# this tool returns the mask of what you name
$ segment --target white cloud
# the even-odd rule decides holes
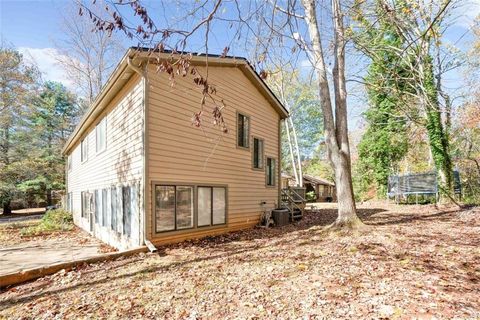
[[[69,89],[75,91],[76,89],[74,82],[70,80],[62,66],[58,63],[57,59],[62,56],[58,50],[54,48],[39,48],[19,47],[18,49],[24,56],[26,60],[37,65],[42,74],[43,80],[48,80],[60,82],[65,85]]]

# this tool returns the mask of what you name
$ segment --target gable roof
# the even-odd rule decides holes
[[[167,58],[171,56],[171,52],[166,51],[162,52],[153,52],[147,48],[141,47],[130,47],[114,70],[93,103],[86,112],[65,144],[62,150],[62,154],[68,154],[69,152],[83,136],[90,125],[94,123],[102,112],[135,72],[129,65],[128,61],[132,59],[135,65],[139,65],[144,62],[148,62],[150,59]],[[288,118],[288,114],[287,110],[250,64],[246,58],[229,56],[223,57],[212,54],[208,54],[208,66],[238,67],[243,73],[254,85],[278,113],[282,119]],[[191,65],[205,65],[205,54],[192,53]]]
[[[313,184],[326,185],[333,186],[335,185],[331,182],[322,178],[314,176],[308,175],[303,175],[303,179]]]

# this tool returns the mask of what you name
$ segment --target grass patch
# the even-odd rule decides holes
[[[22,229],[38,225],[39,220],[31,220],[27,221],[15,222],[8,223],[4,223],[0,224],[0,244],[3,246],[14,245],[22,242],[22,238],[20,233]]]
[[[47,234],[56,231],[68,231],[73,229],[73,218],[72,214],[62,209],[58,209],[54,210],[48,211],[37,225],[32,226],[21,229],[20,233],[23,236],[34,236],[38,235]]]

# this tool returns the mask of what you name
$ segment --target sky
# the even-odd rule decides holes
[[[29,59],[35,61],[43,75],[43,79],[63,82],[68,88],[75,90],[74,85],[56,61],[56,57],[59,53],[56,46],[62,38],[62,34],[59,30],[62,13],[70,7],[74,6],[74,0],[0,0],[0,34],[1,42],[17,48]],[[467,49],[472,37],[469,31],[469,27],[472,23],[474,18],[480,13],[480,0],[461,0],[461,7],[456,13],[456,20],[445,35],[445,41],[463,51]],[[365,106],[364,99],[355,95],[363,95],[361,90],[357,93],[353,89],[350,98],[350,116],[353,129],[360,126],[361,116]],[[163,15],[159,14],[159,20],[177,15],[190,3],[186,0],[179,5],[161,6],[155,1],[147,1],[147,5],[151,7],[151,11],[161,12],[166,11]],[[214,31],[209,53],[220,53],[226,40],[231,36],[229,29],[224,28]],[[462,88],[461,72],[457,71],[452,71],[445,78],[445,85],[450,92],[457,92]],[[309,64],[307,60],[301,61],[300,65],[308,71]],[[237,49],[235,53],[241,55],[246,52]],[[193,38],[193,42],[197,41],[201,42],[201,38]],[[125,40],[125,47],[133,44]],[[248,3],[240,1],[242,6]],[[176,4],[173,0],[169,3]],[[351,61],[354,65],[356,61]]]

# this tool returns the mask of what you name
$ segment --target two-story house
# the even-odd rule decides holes
[[[228,131],[224,132],[205,119],[200,128],[192,125],[192,115],[199,111],[202,92],[190,76],[176,77],[173,85],[167,73],[157,72],[156,62],[169,57],[170,53],[156,53],[152,56],[140,48],[129,48],[97,98],[84,116],[64,147],[63,152],[67,159],[67,208],[73,213],[76,224],[112,246],[122,249],[137,247],[149,241],[156,245],[213,235],[252,227],[257,224],[264,210],[280,205],[280,139],[281,121],[289,114],[247,61],[242,58],[208,56],[208,81],[216,86],[216,97],[227,105],[222,111]],[[191,58],[191,63],[205,72],[205,56],[196,55]]]

